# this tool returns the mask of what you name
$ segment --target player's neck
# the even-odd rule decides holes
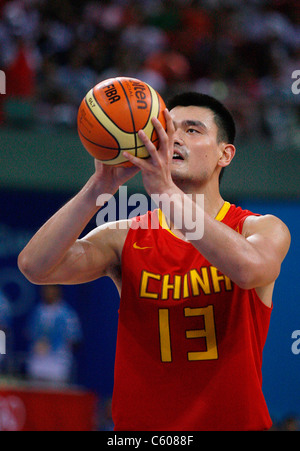
[[[200,195],[204,196],[204,211],[212,217],[215,218],[225,202],[221,195],[219,188],[219,183],[208,183],[200,185],[190,184],[182,184],[181,186],[177,186],[186,194],[192,196],[193,201],[200,204],[198,205],[203,205],[203,201],[201,199]]]
[[[203,205],[203,195],[204,197],[204,211],[213,218],[216,218],[218,214],[224,205],[225,202],[220,193],[219,190],[205,189],[204,190],[203,186],[201,190],[197,189],[191,190],[182,190],[184,193],[189,195],[195,203],[197,203],[202,209]],[[186,240],[182,233],[178,230],[174,228],[174,223],[169,223],[168,225],[171,231],[181,239]]]

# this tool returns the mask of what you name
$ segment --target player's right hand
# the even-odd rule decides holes
[[[104,164],[100,161],[95,159],[95,168],[94,179],[97,184],[99,184],[99,190],[103,193],[110,193],[114,194],[119,188],[122,185],[137,174],[141,170],[135,166],[127,167],[119,167],[107,165]]]

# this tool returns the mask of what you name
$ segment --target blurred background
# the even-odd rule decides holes
[[[134,0],[81,1],[77,0],[0,0],[0,70],[4,72],[0,91],[0,329],[6,333],[6,355],[0,355],[0,430],[112,430],[110,404],[113,385],[113,371],[119,300],[118,293],[107,277],[89,284],[43,290],[29,283],[18,270],[16,263],[18,254],[38,228],[82,187],[93,172],[93,160],[84,150],[77,135],[76,120],[79,103],[92,86],[108,77],[133,76],[151,84],[165,99],[181,90],[194,90],[215,96],[232,111],[238,127],[237,155],[223,178],[221,192],[226,200],[259,213],[274,213],[287,224],[292,234],[292,245],[275,288],[273,317],[264,355],[263,386],[275,430],[299,430],[300,406],[300,302],[299,264],[300,254],[300,130],[299,126],[300,86],[294,71],[300,71],[300,12],[297,0]],[[145,191],[138,175],[128,184],[128,194]],[[97,226],[94,217],[85,232]]]

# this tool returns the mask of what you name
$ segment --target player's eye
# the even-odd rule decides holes
[[[201,133],[196,129],[192,128],[188,128],[187,131],[187,133],[192,134]]]

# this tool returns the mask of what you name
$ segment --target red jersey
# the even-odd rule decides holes
[[[122,257],[122,286],[115,367],[115,380],[113,400],[113,417],[116,430],[136,431],[147,430],[157,431],[264,430],[270,428],[272,424],[262,391],[262,354],[269,326],[271,311],[259,298],[255,289],[245,290],[239,287],[212,265],[190,243],[177,238],[167,227],[161,210],[156,210],[133,220],[141,226],[129,230],[124,246]],[[216,219],[240,233],[246,217],[254,214],[226,202],[219,213]]]

